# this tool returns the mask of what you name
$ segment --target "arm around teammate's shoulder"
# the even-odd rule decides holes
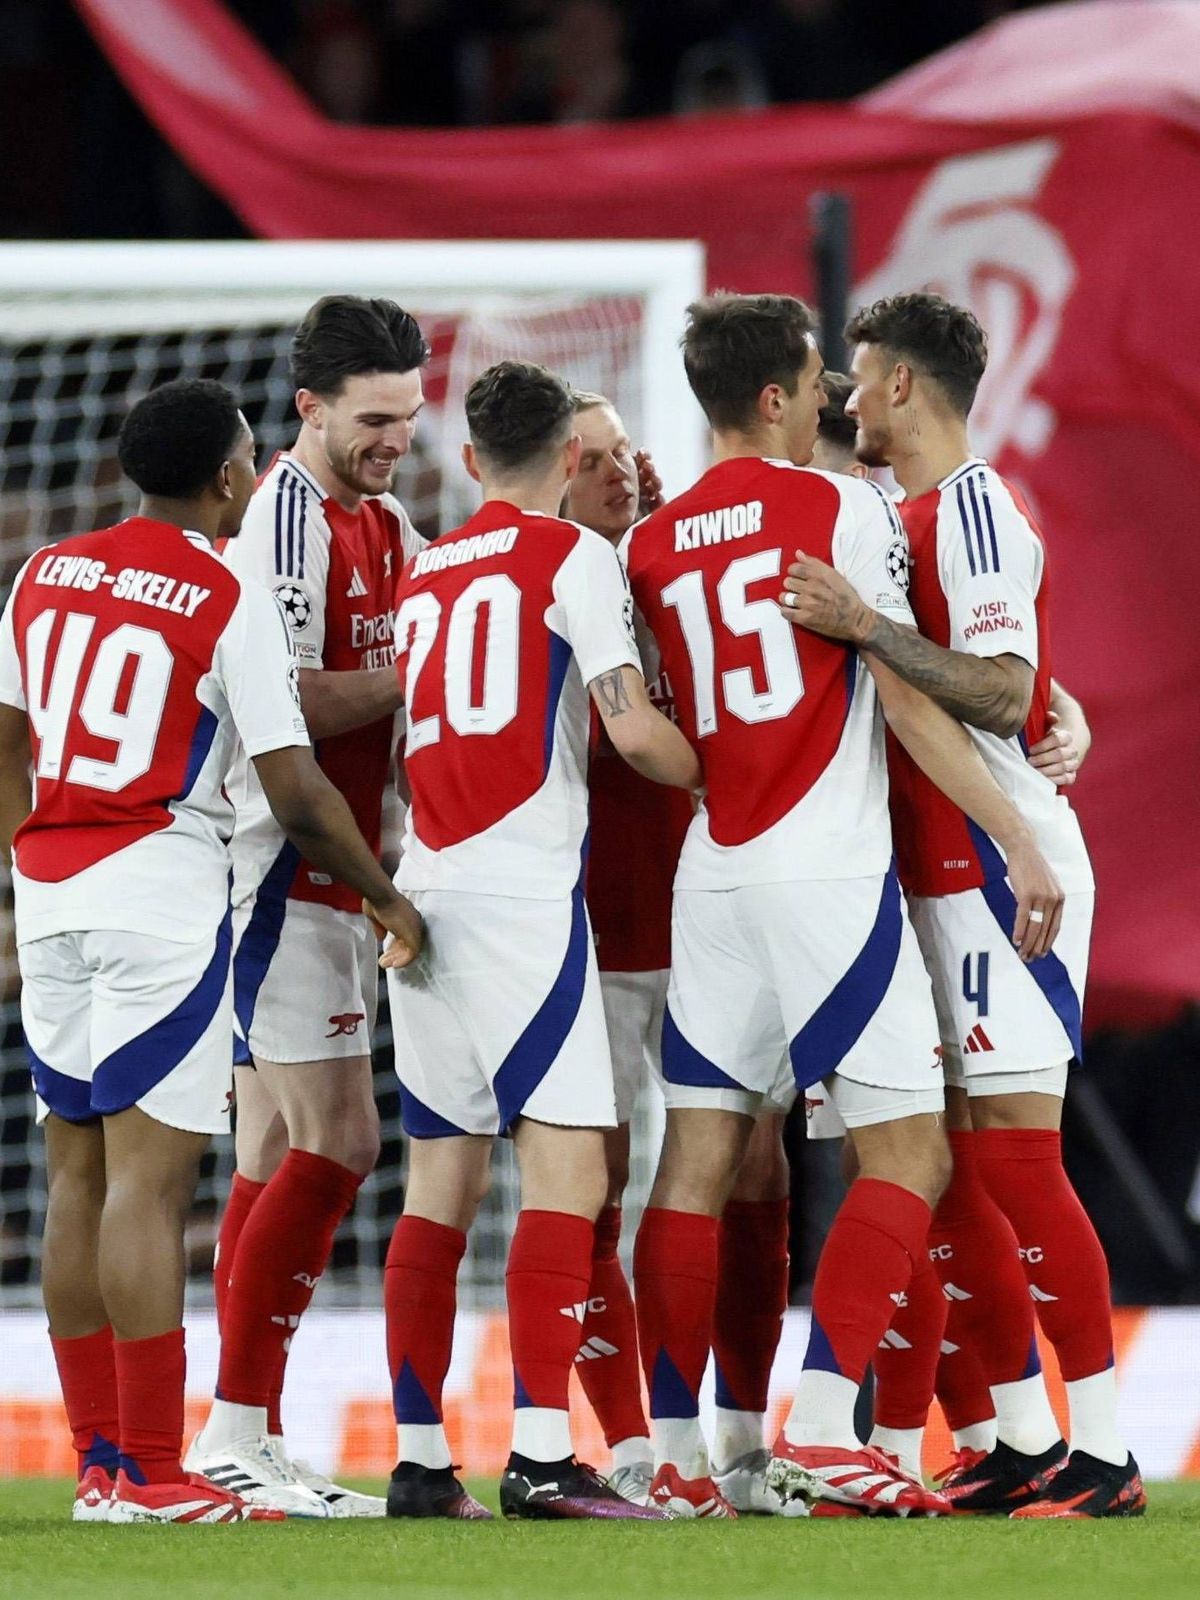
[[[605,672],[588,682],[588,689],[601,718],[602,726],[615,749],[635,770],[653,781],[692,790],[701,787],[703,775],[698,756],[679,728],[652,705],[641,671],[627,664]]]

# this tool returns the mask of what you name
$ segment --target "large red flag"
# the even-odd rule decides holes
[[[1057,7],[1000,25],[854,106],[602,126],[450,132],[336,126],[313,108],[216,0],[76,0],[117,69],[169,141],[257,233],[270,237],[539,238],[701,237],[707,246],[711,281],[735,289],[809,290],[807,200],[816,189],[840,189],[854,201],[858,299],[930,283],[976,308],[989,331],[992,356],[974,420],[976,446],[1024,487],[1044,524],[1055,572],[1054,672],[1084,700],[1096,734],[1095,750],[1075,792],[1100,880],[1089,1020],[1149,1020],[1183,997],[1200,997],[1200,851],[1196,850],[1200,753],[1194,710],[1200,673],[1200,543],[1194,530],[1200,453],[1200,106],[1188,72],[1200,55],[1200,8],[1164,0]]]

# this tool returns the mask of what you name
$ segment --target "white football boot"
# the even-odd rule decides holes
[[[771,1459],[769,1451],[762,1447],[738,1457],[723,1471],[713,1471],[713,1481],[725,1499],[741,1515],[783,1515],[783,1507],[779,1497],[767,1482],[767,1470]]]
[[[278,1510],[293,1518],[324,1519],[333,1514],[324,1499],[301,1481],[283,1453],[280,1440],[266,1435],[246,1436],[214,1449],[203,1449],[201,1433],[193,1442],[184,1460],[186,1471],[200,1474],[217,1486],[236,1495],[254,1507]]]
[[[386,1501],[383,1497],[366,1494],[343,1487],[317,1471],[307,1462],[292,1458],[288,1463],[298,1481],[314,1493],[325,1503],[329,1516],[336,1518],[383,1518],[386,1514]]]

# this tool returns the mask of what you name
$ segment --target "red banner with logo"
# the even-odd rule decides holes
[[[659,123],[457,132],[344,127],[324,119],[215,0],[78,0],[79,7],[134,94],[176,149],[260,235],[277,238],[703,238],[713,283],[740,290],[810,291],[808,196],[832,187],[854,202],[856,299],[929,284],[974,307],[989,330],[992,357],[973,420],[975,447],[1023,486],[1047,532],[1054,572],[1054,673],[1085,702],[1096,745],[1074,793],[1100,881],[1089,1021],[1147,1021],[1200,990],[1200,737],[1196,707],[1200,676],[1198,482],[1200,466],[1200,118],[1181,116],[1177,82],[1157,113],[1152,92],[1096,97],[1108,110],[1089,111],[1076,86],[1071,115],[1048,115],[1056,59],[1040,45],[1028,54],[1028,112],[1012,122],[935,121],[900,108],[893,85],[882,109],[817,107]],[[987,104],[988,54],[963,54],[949,103],[969,106],[972,74]],[[1126,7],[1061,7],[1077,61],[1088,45],[1088,16]],[[1162,30],[1152,32],[1159,66],[1188,59]],[[1198,36],[1185,8],[1145,5],[1140,14],[1177,15],[1190,47]],[[1015,118],[1021,77],[1010,48],[1003,64]],[[933,86],[947,99],[944,71]]]

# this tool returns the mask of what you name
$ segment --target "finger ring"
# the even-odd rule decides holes
[[[797,597],[793,592],[789,591],[784,594],[784,603],[789,607],[794,608],[797,602]]]
[[[1034,910],[1029,913],[1028,921],[1042,924],[1045,920],[1045,913],[1039,910]]]

